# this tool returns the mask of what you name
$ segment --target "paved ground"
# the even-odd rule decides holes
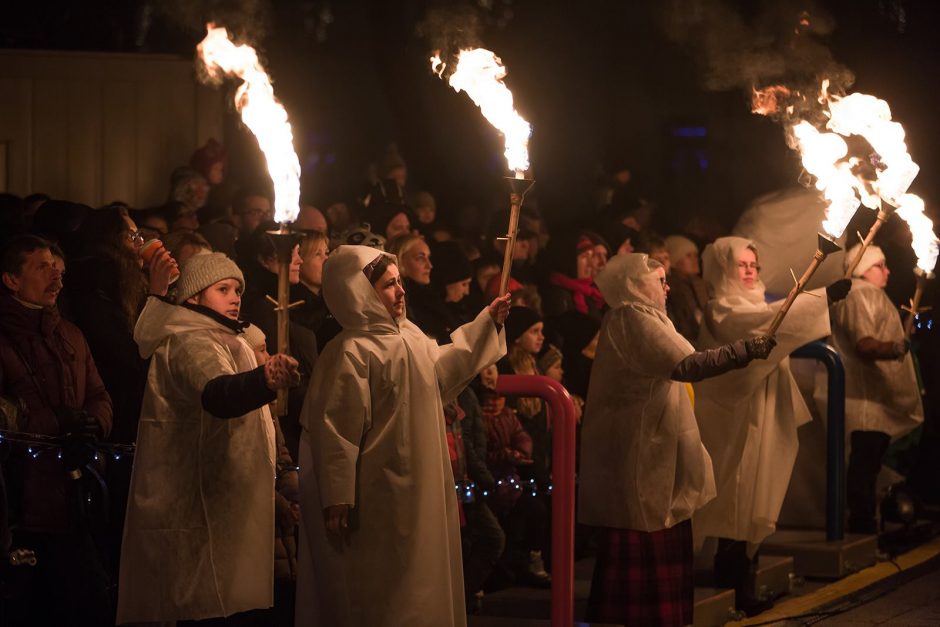
[[[937,627],[940,623],[940,569],[934,571],[894,588],[879,598],[841,614],[813,623],[827,627],[846,626],[921,627]]]

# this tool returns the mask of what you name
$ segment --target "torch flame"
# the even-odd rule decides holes
[[[937,261],[938,241],[931,222],[924,214],[924,200],[907,192],[919,172],[919,168],[908,153],[903,126],[891,120],[890,108],[886,102],[870,95],[855,93],[842,97],[829,93],[829,80],[823,80],[818,100],[828,118],[823,130],[804,120],[794,123],[790,129],[794,145],[800,152],[804,169],[816,178],[815,186],[823,193],[827,206],[823,229],[833,238],[841,237],[860,203],[871,209],[881,209],[883,201],[892,205],[909,226],[912,234],[912,246],[918,258],[918,267],[930,272]],[[766,115],[777,112],[777,97],[790,94],[784,86],[774,86],[761,90],[753,89],[753,112]],[[844,137],[859,136],[865,139],[874,151],[871,155],[851,155]]]
[[[528,148],[528,141],[531,134],[531,125],[514,110],[512,93],[503,82],[506,75],[506,70],[501,61],[492,51],[479,48],[462,50],[459,54],[456,67],[448,79],[448,84],[457,92],[464,91],[481,110],[484,116],[495,128],[503,134],[505,142],[505,155],[509,168],[515,172],[516,178],[523,178],[525,171],[529,169]],[[431,58],[432,70],[441,77],[445,67],[439,56],[435,53]]]
[[[933,225],[930,219],[924,214],[924,201],[919,197],[913,194],[904,194],[898,200],[896,212],[909,226],[912,237],[912,248],[917,258],[917,267],[928,273],[934,271],[940,250],[940,243],[933,231]]]
[[[285,108],[276,100],[270,78],[261,65],[255,49],[247,45],[236,45],[230,40],[226,29],[210,23],[207,27],[207,36],[197,45],[197,51],[210,77],[219,80],[225,76],[236,76],[244,81],[236,90],[234,101],[244,123],[254,134],[265,157],[274,188],[275,220],[283,224],[294,221],[299,213],[300,187],[300,167],[298,158],[294,149],[291,129]]]

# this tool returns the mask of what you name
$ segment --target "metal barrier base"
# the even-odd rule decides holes
[[[796,572],[794,567],[795,561],[790,555],[763,555],[759,556],[757,568],[753,580],[753,597],[762,600],[775,600],[791,592],[791,585]]]
[[[694,606],[693,615],[694,627],[718,627],[738,618],[735,608],[735,592],[731,589],[721,589],[706,587],[696,587],[694,593]]]
[[[874,564],[876,560],[877,535],[846,534],[843,540],[827,541],[825,530],[779,530],[761,543],[761,552],[765,555],[785,555],[793,557],[795,573],[800,576],[827,579],[836,579],[844,577]]]

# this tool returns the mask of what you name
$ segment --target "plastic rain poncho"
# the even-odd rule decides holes
[[[678,364],[695,350],[676,330],[664,311],[649,294],[654,290],[663,291],[657,274],[648,267],[646,254],[616,255],[595,280],[610,308],[603,321],[582,426],[579,508],[579,522],[591,525],[653,532],[670,527],[691,517],[693,513],[716,495],[711,460],[702,442],[685,385],[669,379]]]
[[[767,360],[753,362],[745,369],[733,371],[695,384],[696,412],[703,441],[713,460],[718,496],[698,512],[693,520],[693,529],[698,545],[708,536],[749,541],[752,550],[774,530],[789,483],[798,448],[797,428],[811,420],[811,415],[789,369],[789,354],[798,347],[829,335],[828,305],[824,289],[797,297],[775,336],[777,344]],[[737,259],[752,242],[745,238],[723,237],[706,247],[703,257],[703,275],[714,295],[707,305],[700,333],[700,348],[713,348],[737,339],[755,337],[764,333],[782,302],[764,303],[764,286],[758,278],[752,289],[747,289],[738,277]]]
[[[275,462],[273,421],[266,406],[233,419],[220,419],[203,410],[200,398],[205,384],[216,377],[244,372],[258,367],[252,349],[233,330],[203,314],[150,297],[137,322],[134,335],[142,356],[151,360],[138,431],[121,556],[118,622],[151,622],[218,617],[273,605]]]
[[[381,303],[362,269],[382,253],[370,247],[342,246],[331,254],[324,267],[323,295],[330,310],[344,330],[328,344],[318,360],[301,418],[304,428],[300,456],[302,522],[297,597],[296,625],[334,627],[357,626],[444,627],[466,623],[458,514],[454,481],[446,443],[443,405],[456,397],[476,374],[506,353],[504,333],[498,332],[486,310],[451,335],[453,344],[440,346],[404,317],[395,321]],[[325,530],[322,509],[335,504],[351,504],[348,543],[338,541]]]
[[[883,342],[899,342],[906,339],[897,309],[882,289],[859,277],[874,264],[885,259],[879,247],[871,246],[866,250],[861,262],[853,274],[852,288],[847,297],[832,306],[833,335],[832,341],[844,364],[846,380],[845,420],[847,437],[856,430],[885,432],[893,438],[901,437],[923,422],[924,414],[912,357],[909,352],[900,359],[886,359],[874,360],[861,357],[856,350],[857,343],[863,338],[870,337]],[[825,389],[825,377],[817,376],[817,389]]]

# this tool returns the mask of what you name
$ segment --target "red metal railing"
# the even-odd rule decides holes
[[[545,376],[525,375],[499,375],[497,393],[510,396],[539,397],[548,404],[552,433],[552,600],[551,623],[553,627],[574,627],[574,527],[576,422],[574,405],[567,390],[557,382]]]

